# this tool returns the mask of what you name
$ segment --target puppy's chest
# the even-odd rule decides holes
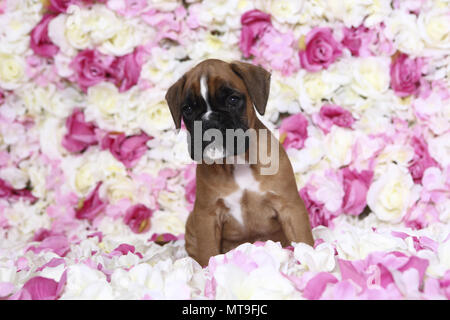
[[[243,165],[236,165],[233,174],[234,180],[238,188],[231,193],[222,198],[225,206],[228,208],[228,215],[225,220],[224,229],[225,237],[227,233],[245,233],[249,232],[256,233],[264,233],[273,228],[272,218],[275,214],[266,198],[267,192],[261,190],[261,185],[255,178],[250,167],[242,164]]]

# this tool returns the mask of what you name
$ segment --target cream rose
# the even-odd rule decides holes
[[[88,26],[87,22],[89,18],[89,12],[85,10],[81,9],[75,5],[71,5],[68,9],[68,15],[65,21],[65,37],[70,45],[75,48],[80,50],[88,48],[92,45],[91,39],[89,35],[90,30]]]
[[[269,12],[274,19],[281,24],[285,23],[294,24],[298,23],[298,20],[303,8],[304,2],[303,0],[293,0],[283,1],[271,0],[273,1],[264,2],[264,6],[265,12]]]
[[[422,11],[418,18],[418,24],[419,32],[420,36],[424,41],[430,48],[445,49],[450,49],[450,8],[447,3],[447,8],[435,8],[430,11]]]
[[[417,190],[413,190],[414,184],[412,178],[407,169],[391,163],[382,174],[372,182],[367,194],[367,203],[370,208],[380,220],[398,224],[405,214],[408,208],[417,198]]]
[[[114,114],[117,113],[119,108],[123,106],[123,102],[116,86],[109,82],[102,82],[98,84],[89,88],[88,90],[87,99],[88,107],[92,107],[98,110],[103,117],[109,117]]]
[[[25,63],[21,57],[3,53],[0,52],[0,86],[4,89],[8,90],[12,90],[18,88],[22,83],[24,79],[25,75]]]
[[[137,189],[132,180],[128,177],[119,175],[119,176],[113,178],[108,180],[106,184],[106,193],[110,202],[114,204],[123,199],[128,199],[132,201],[136,199]]]
[[[362,96],[376,99],[380,99],[383,93],[387,91],[389,87],[390,81],[389,71],[390,59],[386,57],[369,57],[365,58],[361,58],[355,61],[353,65],[353,80],[350,87],[356,92]]]
[[[420,55],[424,48],[424,44],[420,37],[420,34],[417,22],[417,18],[414,14],[410,14],[403,11],[395,10],[385,21],[386,27],[385,32],[386,36],[393,41],[398,50],[405,53],[415,55]]]
[[[333,126],[329,134],[325,138],[325,142],[324,147],[326,151],[325,153],[325,157],[330,163],[333,168],[338,168],[346,165],[350,163],[352,155],[352,147],[354,143],[356,137],[352,130],[342,128],[337,126]]]

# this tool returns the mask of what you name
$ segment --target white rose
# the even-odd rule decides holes
[[[373,134],[377,134],[385,132],[387,127],[388,129],[391,125],[391,121],[389,117],[383,112],[376,108],[378,105],[371,107],[366,110],[362,113],[361,118],[354,125],[355,131],[361,132],[368,135]]]
[[[60,159],[61,155],[64,150],[61,144],[62,139],[65,132],[64,123],[62,119],[58,119],[53,117],[48,117],[44,122],[40,124],[39,131],[39,138],[40,142],[41,150],[45,155],[52,159]]]
[[[145,29],[148,31],[144,33],[140,28],[139,28],[129,23],[122,23],[122,27],[117,30],[114,34],[101,44],[99,51],[105,54],[113,55],[118,56],[122,56],[133,52],[136,47],[145,41],[154,38],[155,34],[151,29]]]
[[[417,22],[417,17],[413,14],[398,10],[394,10],[392,14],[386,18],[385,22],[386,26],[385,33],[388,38],[393,41],[397,48],[401,51],[408,54],[416,56],[421,54],[421,53],[424,48],[424,43],[420,38],[420,34]]]
[[[377,164],[376,173],[381,172],[385,170],[385,165],[388,165],[393,162],[402,167],[408,167],[409,162],[413,159],[414,155],[414,149],[410,145],[406,144],[390,144],[386,146],[383,150],[377,157]]]
[[[111,203],[117,203],[118,201],[126,198],[132,201],[136,199],[137,189],[135,185],[132,180],[124,176],[118,176],[110,179],[105,183],[106,193]]]
[[[339,87],[348,83],[350,79],[347,74],[342,73],[342,64],[338,66],[332,66],[326,70],[322,70],[318,72],[308,73],[305,70],[301,70],[297,75],[299,95],[298,99],[300,103],[301,108],[309,114],[319,111],[319,110],[322,105],[322,100],[331,98]],[[347,69],[346,73],[348,73]]]
[[[174,123],[167,103],[163,97],[149,97],[149,99],[140,105],[138,118],[139,120],[140,126],[144,131],[150,135],[154,136],[159,135],[161,131],[174,128]]]
[[[330,132],[326,135],[325,140],[324,147],[326,151],[325,157],[330,163],[333,168],[338,168],[349,164],[351,160],[352,156],[352,148],[356,137],[353,131],[348,129],[342,128],[337,126],[333,126]]]
[[[12,90],[18,88],[22,83],[24,79],[25,75],[25,62],[22,57],[9,54],[5,54],[0,52],[0,88],[8,90]]]
[[[54,44],[58,46],[60,50],[55,57],[55,63],[60,62],[61,58],[58,57],[62,55],[69,57],[75,56],[77,52],[76,48],[73,47],[67,36],[66,28],[68,16],[63,14],[61,14],[51,20],[48,26],[48,35],[50,39]],[[71,61],[71,58],[67,58],[68,62],[66,62],[67,66]],[[88,41],[85,38],[84,41]]]
[[[296,259],[310,271],[317,272],[330,272],[334,269],[336,264],[334,256],[334,249],[332,245],[328,243],[323,243],[314,248],[310,246],[303,243],[294,244],[294,255]]]
[[[88,88],[87,97],[87,109],[94,108],[98,110],[101,116],[105,117],[109,117],[117,113],[119,108],[123,108],[123,104],[124,102],[116,86],[109,82],[102,82],[94,86]],[[87,113],[90,110],[86,110]]]
[[[449,17],[450,13],[450,10],[447,3],[447,8],[435,8],[430,11],[421,11],[418,18],[418,27],[421,37],[430,48],[445,49],[450,49],[450,21]]]
[[[372,27],[381,22],[388,16],[392,13],[391,0],[379,0],[375,1],[367,1],[368,7],[367,6],[368,15],[365,19],[364,21],[364,25],[369,28]]]
[[[107,281],[105,276],[102,272],[93,269],[83,264],[78,264],[67,267],[67,281],[62,295],[60,299],[64,300],[69,299],[85,299],[89,300],[100,299],[114,299],[111,286]]]
[[[168,89],[182,74],[194,66],[190,63],[179,63],[176,58],[176,54],[174,50],[165,50],[159,47],[155,47],[152,51],[152,54],[142,67],[141,78],[158,85],[158,88],[164,88]],[[182,73],[177,73],[179,68]]]
[[[126,176],[126,171],[125,167],[121,162],[114,158],[112,154],[107,150],[100,151],[97,149],[89,149],[80,156],[63,158],[61,166],[66,175],[69,186],[79,195],[86,195],[95,185],[99,181],[105,181],[110,178],[121,177]]]
[[[42,16],[38,7],[32,8],[25,8],[30,4],[23,1],[15,1],[20,4],[20,8],[12,8],[4,0],[0,6],[4,6],[0,21],[0,29],[8,32],[3,32],[0,36],[0,52],[7,52],[13,54],[23,54],[29,47],[29,34],[34,27],[34,26],[38,24]]]
[[[287,23],[294,24],[298,23],[299,16],[301,15],[304,2],[303,0],[295,0],[281,1],[271,0],[262,4],[266,7],[264,11],[270,13],[275,20],[281,24]]]
[[[339,88],[331,98],[332,102],[347,109],[352,111],[352,113],[360,115],[375,102],[371,99],[367,99],[363,97],[352,89],[351,86],[343,86]]]
[[[363,96],[378,99],[388,90],[390,82],[389,68],[390,64],[390,59],[387,57],[369,57],[355,60],[355,63],[351,65],[353,73],[353,80],[351,87],[354,91]]]
[[[298,150],[294,148],[291,148],[286,151],[291,161],[293,168],[294,172],[304,172],[316,164],[325,156],[326,152],[322,135],[320,133],[317,129],[312,126],[308,128],[308,137],[305,141],[305,145],[302,149]]]
[[[69,15],[66,19],[65,24],[65,37],[70,45],[75,48],[81,50],[85,49],[93,45],[89,34],[90,31],[88,22],[89,18],[89,11],[82,9],[75,5],[70,5],[67,11]]]
[[[301,111],[300,109],[300,105],[297,99],[298,95],[296,88],[297,88],[297,83],[296,79],[291,77],[287,78],[279,79],[277,74],[273,74],[271,80],[271,85],[269,99],[267,104],[265,118],[266,114],[271,112],[271,108],[273,111],[272,112],[286,113],[295,114]],[[278,113],[277,117],[273,119],[275,121],[278,119]],[[272,120],[272,118],[270,117],[268,118]]]
[[[155,233],[171,233],[175,235],[179,235],[185,233],[185,221],[181,220],[178,214],[174,212],[164,211],[158,210],[153,213],[152,219],[151,223],[152,223],[151,231]]]
[[[99,44],[109,39],[115,35],[119,30],[124,28],[123,22],[117,17],[116,17],[115,13],[103,5],[97,4],[93,5],[86,15],[83,21],[83,28],[90,30],[89,36],[93,43]]]
[[[241,59],[241,54],[239,50],[237,50],[237,44],[239,43],[239,39],[235,33],[227,32],[222,35],[214,35],[209,32],[205,32],[199,41],[192,41],[192,46],[188,47],[189,53],[189,57],[197,63],[203,60],[208,59],[218,59],[226,61],[237,60]],[[235,50],[230,50],[230,48],[235,48]]]
[[[372,1],[362,0],[346,0],[342,1],[329,1],[328,6],[325,11],[327,18],[331,20],[342,20],[347,27],[358,27],[362,23],[363,19],[367,16],[369,12],[367,6]]]
[[[43,87],[32,84],[27,84],[20,89],[22,90],[17,90],[17,94],[21,97],[26,107],[29,114],[34,116],[40,115],[45,106],[48,106],[55,91],[55,88],[52,86]]]
[[[372,183],[367,194],[367,204],[380,220],[396,223],[400,221],[406,213],[409,206],[416,200],[417,196],[416,192],[413,189],[414,183],[410,174],[406,169],[394,164],[389,164],[386,170],[377,178]]]

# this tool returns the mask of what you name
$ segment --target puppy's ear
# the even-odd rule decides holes
[[[165,96],[168,105],[174,122],[176,127],[176,129],[180,129],[181,125],[181,113],[182,93],[184,85],[186,81],[186,76],[183,76],[175,83],[169,88]]]
[[[270,90],[270,80],[271,74],[263,68],[255,65],[238,61],[235,61],[230,64],[232,70],[243,79],[245,85],[252,101],[260,115],[264,115],[269,94]]]

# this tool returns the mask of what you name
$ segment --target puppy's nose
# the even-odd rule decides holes
[[[214,121],[220,121],[220,113],[212,111],[209,110],[202,115],[201,119],[209,121],[209,120]]]
[[[216,112],[208,111],[202,117],[202,125],[204,130],[221,127],[223,126],[222,121],[223,123],[223,118],[220,113]]]

